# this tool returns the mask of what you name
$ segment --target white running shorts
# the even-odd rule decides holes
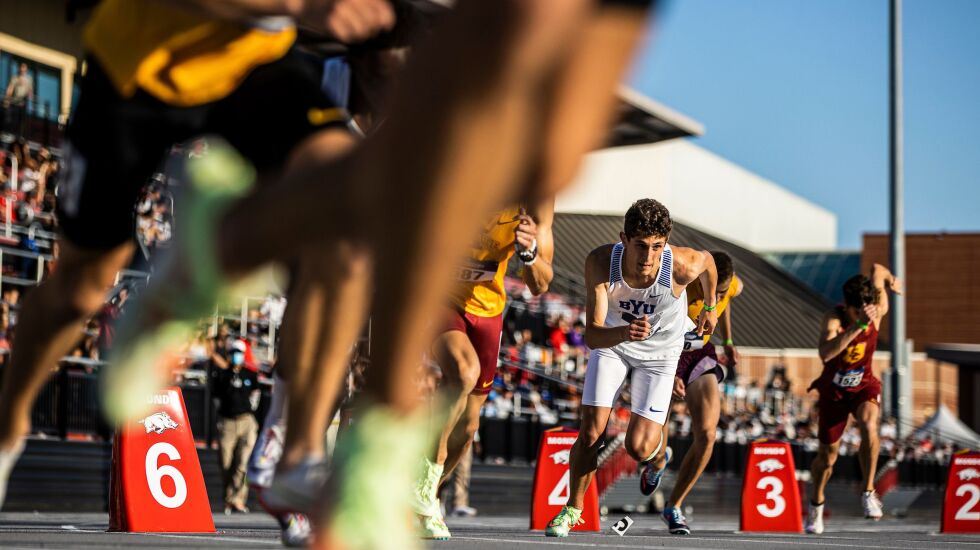
[[[674,378],[679,358],[652,360],[640,360],[621,355],[610,349],[591,350],[588,364],[582,402],[583,405],[613,408],[627,375],[631,373],[630,395],[631,412],[661,425],[665,423],[670,405]]]

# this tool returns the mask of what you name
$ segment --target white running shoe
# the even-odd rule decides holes
[[[277,513],[293,513],[308,514],[314,509],[317,497],[326,482],[328,475],[326,464],[323,460],[306,459],[299,464],[284,471],[279,471],[275,476],[270,486],[261,493],[262,503],[266,510]]]
[[[247,480],[252,487],[265,489],[271,485],[275,475],[275,471],[283,453],[284,437],[284,430],[280,425],[275,424],[262,431],[255,446],[247,468]]]
[[[468,506],[457,506],[452,510],[450,515],[453,517],[474,517],[477,515],[477,511],[475,508]]]
[[[311,540],[312,530],[311,525],[307,517],[302,514],[288,514],[282,519],[281,541],[284,546],[289,547],[307,547]]]
[[[0,451],[0,510],[2,510],[6,494],[7,487],[10,475],[24,448],[24,441],[20,440],[16,446],[11,451]]]
[[[865,518],[877,521],[883,517],[883,507],[881,501],[878,496],[874,491],[867,491],[862,494],[862,504]]]
[[[811,503],[809,507],[808,515],[805,526],[805,533],[810,534],[822,534],[824,531],[824,526],[823,517],[824,505],[814,505]]]

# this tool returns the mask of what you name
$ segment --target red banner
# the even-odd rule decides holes
[[[953,455],[949,468],[941,522],[941,532],[948,533],[980,533],[980,453],[972,451],[962,451]]]
[[[740,526],[741,531],[786,532],[802,533],[802,512],[794,462],[790,445],[784,442],[762,440],[751,443],[743,481]]]
[[[571,448],[577,438],[578,432],[574,430],[557,428],[544,431],[539,449],[532,494],[530,530],[543,530],[567,503],[570,493],[569,457]],[[600,519],[598,497],[595,479],[586,490],[582,515],[583,523],[573,528],[573,531],[600,531]]]
[[[173,387],[164,390],[152,397],[152,412],[145,417],[119,429],[114,440],[112,471],[110,486],[110,531],[145,532],[215,532],[214,524],[204,481],[180,389]]]

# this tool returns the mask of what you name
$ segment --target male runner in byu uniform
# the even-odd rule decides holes
[[[823,374],[808,388],[818,390],[818,435],[820,446],[811,466],[813,484],[810,506],[805,531],[811,534],[821,534],[824,529],[823,518],[824,492],[838,455],[840,440],[849,418],[853,414],[861,434],[861,443],[858,455],[863,474],[864,490],[862,500],[865,518],[879,521],[883,514],[881,503],[874,491],[874,481],[879,450],[878,426],[881,383],[873,372],[872,363],[880,325],[889,308],[887,290],[901,294],[901,283],[887,268],[875,263],[869,277],[859,274],[847,280],[843,286],[844,303],[826,314],[822,322],[819,355],[824,364]]]
[[[586,343],[591,349],[581,410],[581,429],[570,455],[570,494],[568,503],[546,528],[546,536],[565,537],[581,520],[585,492],[597,468],[597,459],[606,425],[623,383],[632,369],[630,393],[632,413],[626,435],[626,450],[637,462],[646,463],[658,456],[662,441],[662,429],[670,404],[674,375],[684,344],[684,334],[696,328],[698,336],[712,332],[717,321],[715,309],[717,277],[714,261],[708,252],[667,245],[672,225],[668,209],[653,199],[643,199],[634,203],[627,212],[620,243],[602,246],[592,251],[586,261],[585,272],[589,321],[586,330]],[[706,300],[696,326],[687,316],[686,286],[699,279]]]

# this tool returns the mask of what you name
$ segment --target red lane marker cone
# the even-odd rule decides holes
[[[785,532],[802,533],[802,512],[794,462],[790,445],[784,442],[762,440],[751,443],[743,481],[740,524],[741,531]]]
[[[578,431],[561,428],[555,428],[543,432],[536,466],[532,493],[530,526],[530,530],[543,530],[567,503],[569,496],[569,458],[570,450],[578,435]],[[596,483],[594,478],[586,492],[582,517],[583,523],[573,528],[572,531],[600,531],[599,501]]]
[[[110,531],[143,532],[215,532],[208,496],[180,389],[172,386],[153,396],[153,413],[119,429],[114,440],[112,469],[110,483]]]
[[[980,484],[980,452],[965,450],[953,455],[950,462],[941,519],[941,533],[980,533]]]

